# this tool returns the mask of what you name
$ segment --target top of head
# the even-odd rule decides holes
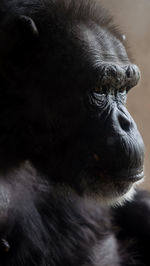
[[[84,45],[85,53],[91,51],[91,56],[95,57],[95,62],[92,63],[96,66],[104,60],[106,62],[115,62],[120,63],[124,62],[128,64],[129,60],[124,45],[122,44],[123,40],[122,37],[113,25],[111,17],[107,14],[106,10],[100,7],[98,1],[80,0],[77,1],[73,0],[57,0],[53,1],[47,0],[42,1],[40,0],[28,0],[24,1],[20,0],[13,1],[13,5],[11,0],[6,1],[4,0],[0,2],[1,32],[2,33],[3,25],[6,31],[7,21],[12,22],[12,26],[8,26],[7,30],[13,30],[13,22],[18,20],[17,26],[20,27],[20,34],[25,35],[28,29],[28,34],[35,34],[36,36],[39,31],[39,40],[46,41],[43,39],[45,35],[47,44],[50,50],[50,44],[54,43],[59,46],[60,50],[65,51],[65,46],[69,44],[72,49],[76,47],[71,47],[75,42],[75,46],[79,45],[81,50]],[[67,48],[67,55],[69,51]],[[14,26],[16,28],[16,22]]]
[[[82,0],[57,0],[53,1],[47,0],[43,1],[39,0],[26,1],[18,0],[13,2],[9,0],[7,1],[2,1],[0,5],[1,26],[0,39],[0,54],[5,55],[9,55],[9,60],[13,57],[13,64],[19,64],[19,70],[21,74],[21,66],[25,60],[25,66],[28,60],[31,64],[31,55],[32,57],[32,63],[38,64],[43,68],[43,72],[48,71],[43,66],[43,62],[49,63],[49,72],[54,73],[50,77],[55,79],[59,70],[61,77],[68,73],[68,80],[65,81],[73,83],[78,80],[78,75],[82,74],[83,79],[86,79],[86,83],[91,81],[96,83],[101,81],[100,86],[107,85],[106,83],[110,83],[118,89],[125,86],[129,88],[135,86],[139,80],[140,74],[138,68],[127,67],[130,63],[123,41],[122,35],[116,29],[111,19],[106,10],[100,7],[98,1]],[[75,72],[70,82],[70,72]],[[37,58],[39,51],[40,48],[40,56],[37,63]],[[99,75],[103,72],[103,77]],[[115,71],[118,75],[113,75]],[[127,78],[127,69],[129,73]],[[80,60],[81,64],[77,64]]]

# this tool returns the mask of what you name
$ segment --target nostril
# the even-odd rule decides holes
[[[125,132],[127,132],[131,129],[132,123],[130,119],[128,118],[123,114],[119,114],[118,116],[118,120],[121,127]]]

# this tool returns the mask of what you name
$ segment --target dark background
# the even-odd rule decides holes
[[[145,181],[141,186],[150,190],[150,0],[100,0],[104,7],[110,10],[110,12],[114,17],[115,22],[126,36],[129,47],[134,59],[134,60],[141,70],[142,77],[139,85],[129,93],[128,100],[128,109],[136,121],[144,140],[146,149],[145,172]]]

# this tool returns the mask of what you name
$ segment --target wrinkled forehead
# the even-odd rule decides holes
[[[83,48],[83,44],[85,53],[90,57],[91,63],[97,67],[103,63],[106,62],[112,63],[110,62],[125,64],[129,63],[129,59],[125,48],[122,42],[109,31],[104,28],[103,28],[96,24],[92,23],[87,26],[88,25],[82,25],[78,26],[78,28],[77,33]]]
[[[99,82],[103,85],[107,85],[111,84],[112,87],[119,88],[125,86],[129,88],[136,86],[140,78],[140,70],[136,65],[131,63],[128,57],[126,49],[122,42],[110,32],[104,28],[104,29],[99,26],[95,24],[91,24],[88,26],[84,25],[80,25],[77,32],[79,39],[80,44],[79,44],[82,51],[85,56],[85,58],[91,66],[99,72]]]

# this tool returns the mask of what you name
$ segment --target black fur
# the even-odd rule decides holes
[[[0,247],[0,266],[131,266],[150,265],[148,250],[149,236],[149,194],[145,192],[138,192],[133,201],[117,208],[110,207],[110,204],[121,202],[128,197],[128,193],[143,176],[144,148],[142,139],[131,116],[125,108],[126,94],[139,81],[139,70],[129,59],[121,35],[115,27],[111,18],[105,10],[92,0],[1,0],[0,5],[0,120]]]

